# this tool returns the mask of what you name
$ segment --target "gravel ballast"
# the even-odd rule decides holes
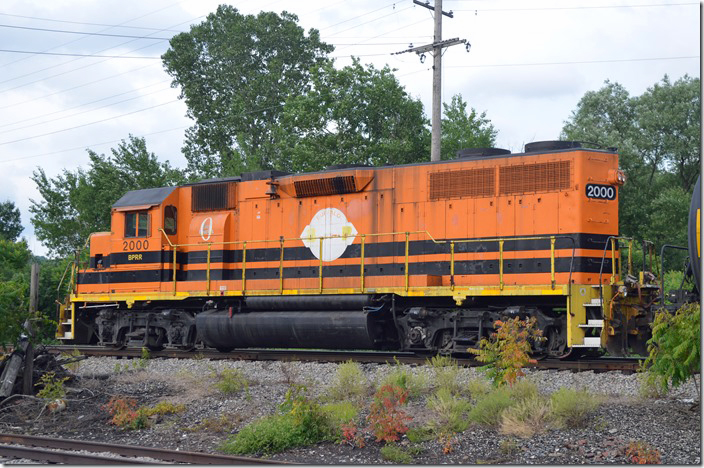
[[[43,403],[32,399],[21,399],[0,409],[0,431],[218,453],[222,443],[249,423],[274,412],[292,383],[305,385],[311,398],[324,397],[327,387],[335,380],[338,364],[297,362],[149,359],[143,369],[133,360],[91,357],[82,361],[75,371],[78,378],[69,385],[68,408],[52,415],[42,410]],[[535,383],[540,393],[548,395],[562,387],[585,390],[604,401],[582,427],[574,429],[552,429],[525,439],[504,435],[495,428],[473,425],[453,438],[449,452],[437,439],[413,444],[403,436],[398,445],[412,450],[414,464],[477,463],[545,464],[626,463],[625,448],[630,442],[643,442],[659,451],[663,464],[701,464],[701,419],[698,393],[691,382],[660,398],[647,398],[640,395],[638,376],[612,372],[606,373],[526,370],[526,378]],[[368,437],[364,448],[328,442],[267,456],[272,459],[309,464],[366,464],[387,463],[380,454],[381,444]],[[182,413],[153,417],[147,430],[123,430],[109,424],[110,417],[102,407],[113,396],[123,396],[136,399],[139,405],[154,405],[161,402],[186,405]],[[226,369],[238,369],[247,380],[249,388],[235,395],[225,395],[214,387],[218,374]],[[431,416],[424,396],[410,401],[404,410],[414,418],[410,427],[421,425]],[[376,385],[394,368],[390,365],[364,364],[360,366],[370,384]],[[459,372],[460,385],[465,388],[470,379],[484,378],[475,368],[462,368]],[[431,366],[406,367],[416,375],[425,374],[425,379],[431,386],[436,373]]]

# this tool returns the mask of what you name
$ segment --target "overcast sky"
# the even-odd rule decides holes
[[[0,201],[11,199],[21,210],[25,238],[36,255],[47,251],[36,239],[30,222],[29,201],[40,197],[30,177],[39,166],[50,176],[88,165],[87,147],[104,154],[130,134],[146,137],[148,149],[178,168],[186,166],[181,151],[184,131],[191,123],[158,57],[168,49],[168,37],[199,23],[221,3],[231,4],[247,15],[265,11],[296,13],[304,29],[318,28],[324,41],[333,45],[338,68],[350,63],[350,54],[378,67],[388,64],[410,94],[421,99],[430,119],[432,56],[421,63],[417,54],[390,55],[398,51],[432,42],[433,22],[431,11],[408,0],[249,1],[171,0],[4,0],[0,5],[0,167]],[[668,74],[673,81],[685,75],[700,77],[700,3],[684,0],[443,0],[443,10],[454,12],[454,18],[443,17],[443,39],[464,38],[472,44],[469,54],[461,44],[447,49],[443,57],[443,102],[460,93],[476,110],[485,112],[498,131],[497,146],[520,152],[526,142],[557,139],[563,124],[586,91],[599,89],[606,80],[620,83],[637,96]],[[121,58],[87,57],[51,54],[101,55]]]

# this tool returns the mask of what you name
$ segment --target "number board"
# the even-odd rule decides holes
[[[609,200],[615,200],[617,192],[615,187],[610,185],[594,184],[586,184],[586,197],[591,198]]]

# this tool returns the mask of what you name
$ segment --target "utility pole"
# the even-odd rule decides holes
[[[428,1],[424,3],[418,0],[412,0],[415,4],[434,11],[434,43],[414,48],[412,43],[407,50],[394,53],[393,55],[411,52],[416,52],[419,56],[422,64],[425,59],[425,52],[432,52],[434,58],[433,63],[432,127],[431,150],[431,161],[439,161],[441,152],[441,104],[442,100],[441,91],[441,78],[442,52],[444,48],[457,44],[466,43],[466,49],[468,53],[471,46],[465,39],[454,38],[443,42],[442,37],[442,17],[443,15],[453,18],[453,11],[447,12],[442,11],[442,0],[435,0],[435,5],[431,6]]]

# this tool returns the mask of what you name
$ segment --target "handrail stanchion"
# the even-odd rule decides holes
[[[323,237],[320,237],[319,240],[319,293],[321,293],[322,295],[323,289]]]
[[[361,237],[361,243],[360,262],[360,266],[361,288],[361,292],[364,293],[365,287],[365,245],[366,235],[362,234]]]
[[[282,235],[280,238],[280,253],[279,276],[279,292],[283,294],[283,272],[284,250],[284,238]]]
[[[612,265],[612,271],[611,284],[614,284],[617,269],[616,268],[616,259],[615,255],[616,243],[616,237],[612,237],[611,239],[611,243]],[[620,270],[619,268],[619,272],[620,274]]]
[[[243,245],[242,256],[242,293],[243,297],[246,290],[246,259],[247,245],[247,241],[244,241]]]
[[[175,296],[177,293],[177,246],[172,246],[172,253],[173,257],[172,262],[172,271],[173,295]]]
[[[499,264],[500,286],[500,290],[503,290],[504,286],[503,277],[503,252],[504,240],[502,239],[500,240],[499,241]]]
[[[405,291],[408,291],[409,287],[409,274],[408,270],[409,260],[409,232],[405,232],[405,266],[404,270],[405,286]]]
[[[210,294],[210,279],[211,281],[210,275],[211,253],[211,243],[208,243],[207,248],[207,267],[206,272],[207,292],[206,290],[208,297]]]
[[[550,236],[551,254],[551,289],[555,289],[556,284],[555,271],[555,238],[554,236]]]
[[[628,243],[628,273],[629,275],[633,275],[632,251],[633,244],[633,240],[631,238]]]
[[[451,254],[450,263],[450,280],[451,290],[454,290],[455,288],[454,274],[455,270],[454,258],[455,250],[455,245],[454,241],[450,241],[450,256]]]

